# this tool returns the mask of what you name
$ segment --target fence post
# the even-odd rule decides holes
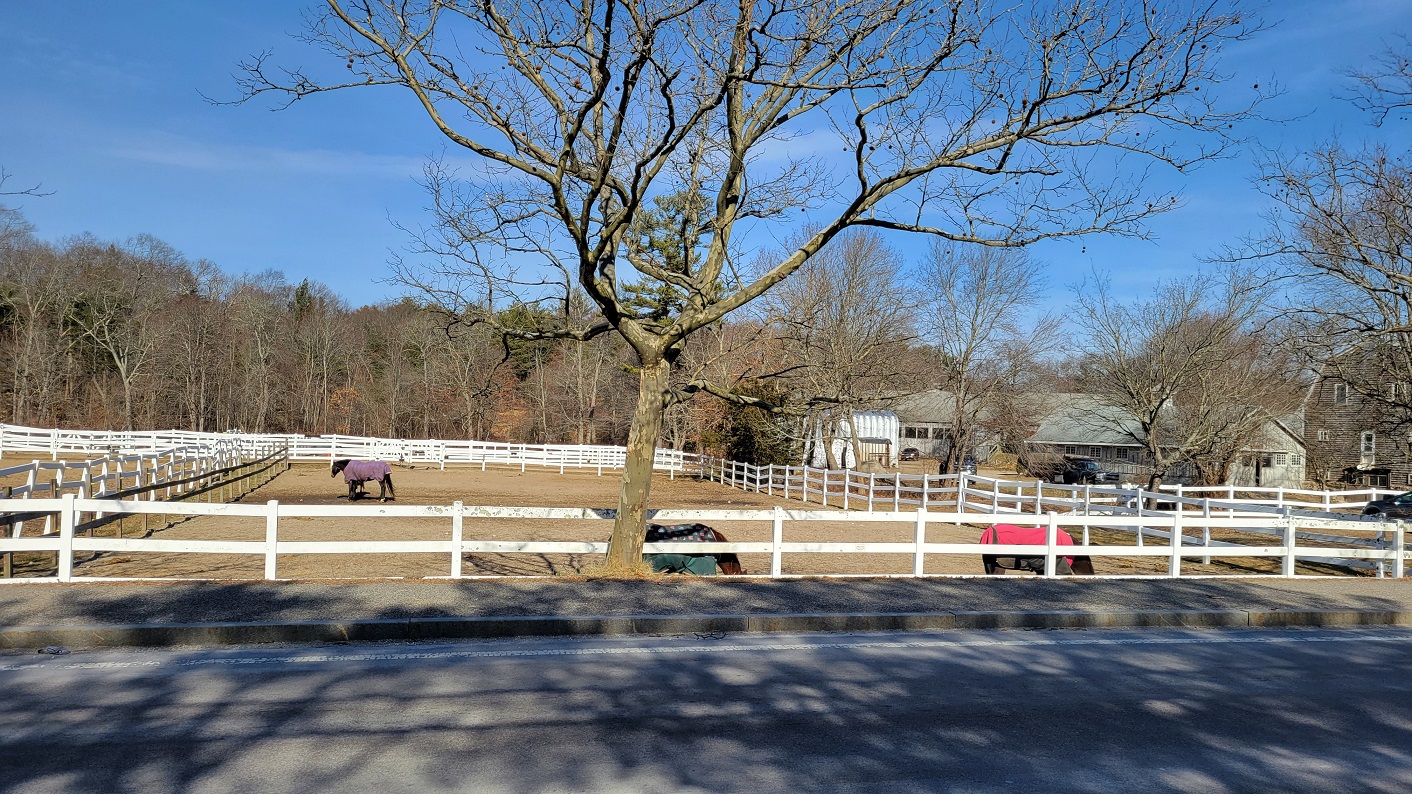
[[[1295,575],[1295,549],[1296,543],[1295,520],[1287,514],[1285,520],[1285,554],[1282,566],[1282,576],[1292,579]]]
[[[1043,513],[1042,496],[1042,492],[1043,480],[1036,480],[1035,516]]]
[[[999,479],[997,478],[991,481],[993,485],[992,494],[992,513],[999,513],[999,500],[1000,486]]]
[[[842,507],[845,511],[849,509],[851,486],[851,480],[852,470],[845,470],[843,481],[843,500]]]
[[[782,574],[782,551],[784,514],[782,508],[777,506],[773,508],[772,529],[771,572],[771,578],[779,578]]]
[[[278,518],[278,500],[268,500],[267,505],[265,551],[264,577],[267,581],[276,579]]]
[[[916,517],[915,538],[914,577],[920,577],[924,575],[924,548],[926,532],[927,514],[926,509],[918,508]]]
[[[1057,574],[1057,514],[1051,511],[1048,515],[1046,538],[1046,556],[1044,577],[1053,579]]]
[[[1136,490],[1136,515],[1139,520],[1137,524],[1137,536],[1136,545],[1140,547],[1144,546],[1144,528],[1140,520],[1143,514],[1143,489],[1139,486]]]
[[[876,474],[869,472],[868,497],[868,511],[872,512],[874,508]]]
[[[958,473],[957,485],[956,512],[959,513],[966,512],[964,507],[966,498],[965,493],[967,486],[967,474],[963,471]]]
[[[1202,538],[1203,542],[1203,546],[1209,549],[1211,542],[1209,521],[1211,513],[1210,498],[1208,497],[1203,499],[1203,519],[1204,521]],[[1210,564],[1211,559],[1209,555],[1203,556],[1203,564]]]
[[[1393,570],[1395,578],[1400,579],[1405,576],[1405,553],[1406,549],[1405,536],[1405,523],[1401,520],[1396,520],[1393,545],[1394,551]]]
[[[66,494],[61,497],[59,539],[58,578],[60,582],[72,582],[75,524],[75,498],[73,494]]]
[[[929,503],[929,475],[923,473],[922,477],[921,504],[923,510],[928,509]]]
[[[1181,551],[1183,540],[1182,514],[1179,510],[1174,513],[1169,543],[1170,547],[1169,572],[1169,577],[1179,577],[1181,570]]]
[[[822,506],[828,506],[829,468],[825,468],[820,471],[822,471],[822,483],[821,490],[822,494],[821,501]]]
[[[451,536],[452,544],[451,577],[456,580],[462,577],[462,556],[464,506],[462,501],[458,500],[453,502],[452,509],[452,529]]]

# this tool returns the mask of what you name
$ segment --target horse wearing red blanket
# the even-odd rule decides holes
[[[1040,527],[1020,527],[1008,524],[998,524],[984,530],[979,543],[987,544],[1039,545],[1047,545],[1047,529]],[[1023,570],[1038,574],[1045,573],[1045,556],[1017,556],[981,555],[986,574],[1003,574],[1005,569]],[[1056,574],[1094,575],[1091,559],[1086,555],[1056,556]],[[1066,532],[1059,529],[1056,533],[1056,544],[1060,546],[1074,546],[1073,538]]]
[[[331,477],[342,473],[348,486],[348,499],[352,501],[369,494],[362,490],[362,483],[375,480],[380,486],[380,499],[385,502],[395,498],[395,492],[392,481],[390,465],[383,461],[368,461],[342,459],[331,462]]]

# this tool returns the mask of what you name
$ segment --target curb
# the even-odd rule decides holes
[[[1161,610],[1100,612],[1084,611],[958,611],[913,613],[587,616],[575,617],[444,617],[334,621],[281,621],[0,628],[0,649],[25,649],[54,645],[70,647],[146,647],[417,640],[571,636],[611,636],[726,632],[739,633],[768,633],[910,631],[946,629],[1059,629],[1171,627],[1203,628],[1412,626],[1412,610]]]

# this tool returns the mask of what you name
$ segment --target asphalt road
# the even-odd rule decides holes
[[[0,790],[11,792],[419,792],[942,791],[1405,792],[1412,788],[1412,629],[1385,628],[1353,630],[1222,630],[917,632],[898,634],[643,637],[165,651],[92,651],[60,656],[10,653],[0,659]]]
[[[97,651],[59,656],[8,654],[0,659],[0,791],[33,791],[767,791],[1410,791],[1412,781],[1412,629],[1095,632],[964,632],[496,641],[195,651]]]

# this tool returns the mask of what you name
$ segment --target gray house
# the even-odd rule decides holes
[[[1136,420],[1086,394],[1060,393],[1044,397],[1050,409],[1025,444],[1027,453],[1090,457],[1105,468],[1130,481],[1144,480],[1151,472],[1150,458],[1142,447],[1133,441],[1133,436],[1140,435]],[[1297,415],[1265,422],[1256,441],[1241,451],[1231,469],[1228,484],[1240,486],[1285,487],[1303,487],[1305,480],[1304,446],[1301,435],[1302,423]],[[1180,464],[1167,472],[1164,480],[1170,483],[1194,483],[1197,473],[1192,465]]]

